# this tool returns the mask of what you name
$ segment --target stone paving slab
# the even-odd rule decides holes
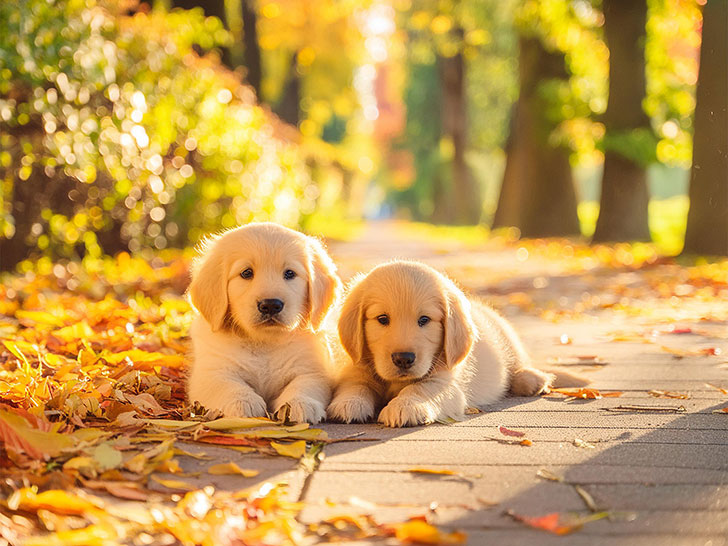
[[[725,545],[728,539],[728,415],[711,413],[728,405],[728,397],[706,383],[728,388],[728,327],[720,322],[678,322],[681,328],[689,327],[698,334],[669,334],[670,322],[606,311],[551,323],[508,302],[509,292],[532,289],[534,278],[549,286],[535,296],[561,301],[567,307],[585,296],[616,302],[620,297],[608,292],[610,278],[634,287],[640,282],[638,274],[600,269],[583,276],[563,272],[562,264],[535,259],[520,262],[511,248],[480,248],[403,237],[385,225],[371,229],[360,242],[329,246],[345,278],[393,256],[419,259],[448,272],[474,292],[492,300],[517,327],[538,365],[583,374],[600,391],[621,390],[622,397],[570,402],[554,397],[506,399],[459,423],[389,430],[376,424],[354,425],[324,424],[331,438],[357,437],[325,447],[325,459],[303,487],[301,497],[306,503],[301,519],[311,522],[332,514],[366,513],[389,522],[429,513],[432,520],[448,529],[465,529],[469,544],[523,545]],[[601,508],[609,508],[622,518],[592,522],[567,537],[528,529],[503,513],[509,509],[531,517],[557,512],[590,513],[573,485],[581,486]],[[527,447],[497,442],[499,425],[525,432],[534,445]],[[594,354],[608,363],[603,366],[554,366],[554,359]],[[684,413],[614,411],[617,406],[646,405],[662,408],[684,406]],[[422,476],[407,471],[414,466],[457,471],[459,476]],[[723,355],[675,357],[662,347],[685,352],[715,347]],[[646,393],[652,389],[690,393],[688,399],[653,398]],[[546,481],[535,476],[542,467],[565,479],[563,483]],[[612,337],[622,334],[644,337],[634,342],[614,342]],[[576,437],[594,444],[593,449],[574,446]],[[645,299],[644,305],[665,305],[664,301]],[[602,282],[601,292],[594,288],[594,278]],[[570,344],[561,344],[562,334],[568,335]],[[350,544],[384,544],[364,540]]]

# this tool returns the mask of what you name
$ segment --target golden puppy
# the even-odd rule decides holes
[[[397,261],[378,266],[367,275],[355,280],[347,291],[339,322],[340,339],[351,360],[342,372],[335,395],[326,413],[330,419],[346,422],[367,421],[381,408],[378,421],[388,426],[413,426],[447,418],[463,418],[467,406],[480,407],[497,401],[508,392],[518,396],[537,395],[549,387],[556,377],[532,367],[527,353],[514,330],[506,320],[485,304],[469,299],[447,278],[430,267],[420,263]]]
[[[227,416],[266,416],[269,411],[281,419],[287,414],[290,420],[316,423],[322,419],[331,396],[330,354],[326,339],[317,332],[334,300],[340,284],[334,264],[321,244],[315,239],[273,223],[253,223],[227,232],[208,241],[193,269],[192,281],[188,291],[191,302],[199,313],[191,327],[193,354],[188,384],[188,397],[210,409],[220,410]]]

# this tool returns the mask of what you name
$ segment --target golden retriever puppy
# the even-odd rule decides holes
[[[335,266],[320,241],[274,223],[253,223],[226,232],[208,241],[193,268],[192,280],[187,294],[198,313],[191,326],[192,360],[188,383],[188,397],[210,409],[220,410],[227,416],[250,417],[272,414],[280,419],[286,416],[293,421],[317,423],[325,416],[325,409],[331,398],[331,359],[326,337],[317,333],[335,298],[340,285]]]
[[[330,419],[345,422],[362,422],[373,418],[379,409],[378,422],[394,427],[424,424],[447,418],[462,419],[468,406],[481,407],[499,400],[508,392],[517,396],[537,395],[549,387],[556,377],[532,367],[527,352],[510,324],[486,304],[467,298],[453,282],[430,267],[416,262],[395,261],[375,267],[369,274],[354,280],[347,291],[339,320],[340,339],[351,360],[344,367],[327,414]]]

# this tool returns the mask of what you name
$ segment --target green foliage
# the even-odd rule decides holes
[[[272,219],[291,226],[313,210],[317,190],[311,185],[300,149],[283,136],[287,131],[256,105],[253,93],[212,58],[199,57],[193,50],[193,43],[211,47],[227,37],[218,19],[204,19],[200,11],[124,15],[125,6],[111,0],[31,0],[0,6],[0,238],[22,237],[24,243],[52,256],[97,255],[127,247],[132,250],[196,242],[204,233],[256,219]]]

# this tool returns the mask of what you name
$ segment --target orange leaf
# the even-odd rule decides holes
[[[34,459],[45,459],[59,454],[64,450],[73,446],[75,442],[72,436],[44,430],[40,430],[34,426],[24,417],[19,412],[0,409],[0,440],[9,452],[23,453]]]
[[[444,533],[434,526],[424,521],[418,519],[414,519],[394,526],[395,536],[398,540],[404,543],[435,544],[461,544],[466,542],[467,534],[460,532]]]

